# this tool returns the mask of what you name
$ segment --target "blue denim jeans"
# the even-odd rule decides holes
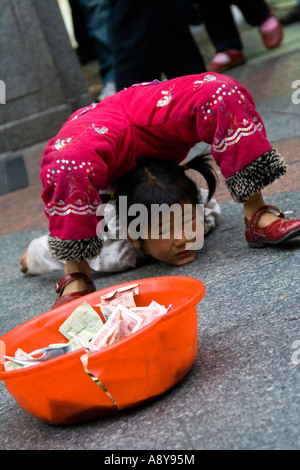
[[[100,66],[100,73],[104,84],[111,81],[114,81],[113,60],[112,53],[108,37],[108,20],[111,8],[109,0],[77,0],[78,4],[82,8],[85,19],[86,27],[88,36],[92,39],[96,56]]]

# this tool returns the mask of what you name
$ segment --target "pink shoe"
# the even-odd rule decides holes
[[[229,69],[242,64],[246,62],[246,58],[244,54],[241,50],[237,50],[231,49],[233,50],[227,50],[223,52],[217,53],[215,57],[206,68],[207,70],[212,72],[221,73]]]
[[[266,48],[271,49],[278,47],[281,43],[283,38],[283,29],[280,23],[275,17],[271,16],[260,25],[259,30]]]

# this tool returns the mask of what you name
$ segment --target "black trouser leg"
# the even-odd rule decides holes
[[[198,0],[199,8],[201,14],[208,34],[215,48],[217,53],[230,49],[242,50],[243,46],[239,32],[235,23],[230,7],[231,2],[224,0]]]
[[[245,18],[246,22],[252,26],[258,26],[270,16],[270,9],[267,3],[263,0],[250,0],[252,1],[244,0],[235,0],[234,2],[240,9]]]
[[[117,89],[120,90],[135,83],[160,79],[163,72],[168,78],[195,73],[205,72],[205,66],[200,52],[181,13],[180,7],[176,0],[111,0],[112,8],[109,27],[111,45],[113,50],[116,82]]]

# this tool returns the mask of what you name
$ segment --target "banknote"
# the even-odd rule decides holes
[[[98,350],[90,341],[82,336],[71,332],[70,335],[74,338],[68,343],[70,346],[70,343],[73,351],[72,343],[72,342],[74,339],[74,343],[73,344],[76,344],[75,350],[76,348],[77,350],[77,344],[80,349],[81,347],[85,348],[87,351],[92,352]]]
[[[139,284],[134,284],[116,289],[115,289],[101,296],[101,303],[94,305],[100,307],[102,313],[105,319],[107,320],[114,310],[119,304],[123,305],[124,307],[131,308],[136,306],[134,297],[139,294]]]
[[[20,348],[15,351],[15,357],[7,356],[3,356],[9,360],[5,362],[4,365],[5,370],[13,370],[19,367],[26,367],[39,364],[43,362],[71,351],[71,349],[68,343],[61,343],[57,344],[53,344],[43,348],[35,350],[29,353],[27,353]]]
[[[158,318],[159,317],[165,314],[170,310],[171,306],[170,304],[167,309],[164,305],[161,305],[154,301],[152,301],[149,305],[148,307],[134,307],[130,310],[134,313],[139,316],[142,320],[141,326],[143,326],[147,325]]]
[[[131,309],[129,309],[121,304],[119,304],[113,311],[108,320],[99,331],[93,338],[91,342],[93,346],[99,349],[116,341],[123,338],[136,331],[140,328],[142,321],[140,317],[134,314]]]
[[[72,337],[68,343],[72,351],[84,347],[90,341],[91,337],[91,332],[87,330],[82,330],[79,334],[73,333],[71,330],[68,335]]]
[[[103,322],[97,312],[93,309],[91,305],[86,302],[84,302],[78,306],[59,328],[59,330],[67,339],[71,340],[73,336],[69,333],[75,333],[75,334],[84,336],[87,339],[92,339],[92,338],[102,326]]]
[[[118,323],[114,331],[109,344],[113,344],[123,338],[128,336],[137,331],[141,327],[142,323],[142,318],[138,315],[133,312],[133,308],[129,309],[122,305],[118,305],[120,315]]]
[[[4,370],[6,371],[10,371],[18,369],[23,368],[23,365],[21,364],[16,363],[14,360],[8,360],[4,362]]]
[[[19,348],[15,351],[15,356],[4,356],[7,360],[4,364],[5,370],[14,370],[18,368],[39,364],[47,360],[70,351],[80,348],[84,348],[87,353],[93,352],[112,344],[134,333],[143,327],[149,324],[169,311],[172,305],[166,307],[153,300],[148,306],[136,306],[135,298],[139,293],[139,284],[132,284],[132,285],[117,289],[111,291],[101,297],[100,309],[106,319],[105,323],[92,306],[86,302],[79,305],[63,323],[58,330],[70,341],[67,343],[59,343],[50,345],[45,348],[35,350],[30,353],[27,353]]]

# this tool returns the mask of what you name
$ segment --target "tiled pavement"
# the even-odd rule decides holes
[[[186,267],[176,268],[156,263],[129,272],[96,277],[95,281],[98,288],[129,280],[160,275],[185,275],[197,277],[204,282],[207,292],[199,307],[199,352],[192,370],[184,380],[164,396],[141,408],[81,425],[69,427],[50,427],[39,422],[19,407],[1,384],[0,423],[0,449],[175,449],[179,450],[224,449],[300,449],[299,418],[299,365],[291,360],[294,342],[300,340],[299,317],[299,265],[300,247],[298,239],[275,249],[249,250],[244,243],[241,208],[231,201],[221,176],[216,196],[222,207],[222,217],[220,225],[208,238],[204,248],[195,262]],[[299,79],[300,50],[299,45],[299,24],[285,27],[285,38],[280,48],[269,52],[264,49],[257,30],[244,25],[240,25],[248,63],[227,72],[250,90],[266,125],[270,141],[285,157],[289,165],[289,175],[265,190],[267,202],[276,204],[284,210],[296,210],[300,215],[300,115],[300,106],[292,103],[292,82]],[[56,275],[47,275],[36,278],[20,275],[17,264],[28,242],[47,227],[40,198],[39,164],[45,142],[23,150],[30,180],[30,187],[0,197],[0,245],[2,265],[0,280],[2,286],[0,335],[51,307]],[[204,31],[195,36],[207,63],[212,57],[213,51]],[[99,91],[94,64],[89,64],[83,70],[93,94]],[[286,2],[274,1],[275,11],[282,13],[277,4]]]

